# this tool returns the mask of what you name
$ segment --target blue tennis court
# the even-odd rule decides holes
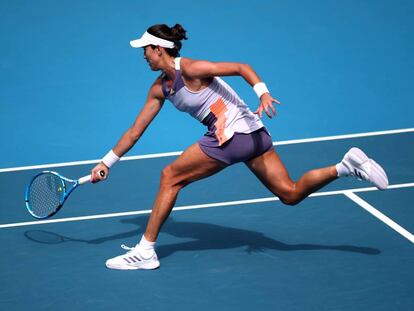
[[[412,98],[414,9],[413,1],[369,1],[344,3],[327,1],[212,1],[205,3],[184,0],[173,3],[163,0],[151,3],[104,1],[0,1],[0,186],[0,310],[252,310],[393,310],[412,311],[414,307],[414,214],[411,201],[414,194],[414,131]],[[157,74],[149,71],[140,51],[130,49],[129,42],[154,23],[183,24],[189,32],[181,54],[194,58],[244,62],[252,65],[280,101],[277,118],[263,120],[272,134],[275,147],[294,180],[310,169],[337,163],[351,146],[358,146],[387,170],[390,188],[380,192],[367,183],[345,178],[332,183],[294,207],[285,206],[265,188],[243,164],[234,165],[213,176],[190,185],[181,192],[174,210],[162,230],[156,247],[162,266],[154,271],[116,271],[105,268],[105,260],[122,253],[121,244],[135,245],[143,232],[157,192],[161,170],[206,131],[202,126],[167,103],[135,148],[112,169],[109,180],[101,184],[80,186],[57,215],[44,221],[34,220],[25,209],[24,190],[33,175],[44,170],[53,170],[72,178],[84,176],[114,144],[138,113]],[[253,110],[257,104],[257,97],[241,78],[226,78]]]
[[[368,184],[351,180],[341,180],[322,190],[295,207],[284,206],[267,192],[243,165],[237,165],[184,190],[159,239],[158,251],[162,266],[156,271],[109,271],[104,266],[105,260],[121,250],[119,246],[123,243],[134,245],[144,229],[156,186],[158,173],[172,157],[122,161],[107,183],[82,187],[54,219],[34,223],[23,207],[21,192],[30,176],[37,170],[5,172],[0,175],[1,184],[5,186],[1,198],[3,224],[1,228],[2,303],[6,309],[22,310],[35,304],[37,310],[60,309],[113,309],[121,307],[132,310],[138,304],[144,309],[172,309],[215,308],[227,310],[250,308],[296,310],[362,310],[366,308],[409,310],[413,307],[412,285],[413,279],[413,243],[367,212],[345,195],[346,191],[352,192],[409,231],[414,229],[410,199],[413,194],[413,171],[411,167],[414,151],[412,143],[414,132],[281,145],[276,147],[295,176],[309,163],[325,164],[334,161],[336,156],[331,150],[345,150],[350,146],[357,145],[373,153],[389,171],[391,189],[383,192],[374,189]],[[57,168],[67,175],[76,176],[87,170],[90,165],[76,165]],[[144,174],[149,177],[139,183],[130,182],[128,174]]]

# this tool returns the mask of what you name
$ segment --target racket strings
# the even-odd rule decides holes
[[[57,210],[63,201],[65,190],[65,185],[63,181],[57,176],[53,174],[48,173],[46,174],[42,174],[35,178],[30,186],[28,200],[29,198],[29,206],[32,212],[39,217],[45,217]]]

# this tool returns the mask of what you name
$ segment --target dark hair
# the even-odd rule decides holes
[[[179,52],[182,46],[181,40],[187,40],[186,34],[186,30],[179,24],[177,24],[171,28],[165,24],[159,24],[151,26],[147,30],[147,32],[157,37],[174,42],[175,46],[174,48],[165,48],[166,52],[171,56],[176,57],[180,55]]]

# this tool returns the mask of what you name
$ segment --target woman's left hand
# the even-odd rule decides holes
[[[258,108],[254,113],[259,115],[260,118],[262,118],[263,112],[264,110],[270,119],[272,116],[276,116],[276,110],[273,105],[273,103],[275,103],[279,105],[280,103],[279,101],[271,97],[269,93],[266,93],[261,96],[260,100],[260,104]]]

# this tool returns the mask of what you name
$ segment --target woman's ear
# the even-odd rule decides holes
[[[162,48],[160,46],[156,46],[155,50],[158,56],[161,56],[163,51],[162,52]]]

